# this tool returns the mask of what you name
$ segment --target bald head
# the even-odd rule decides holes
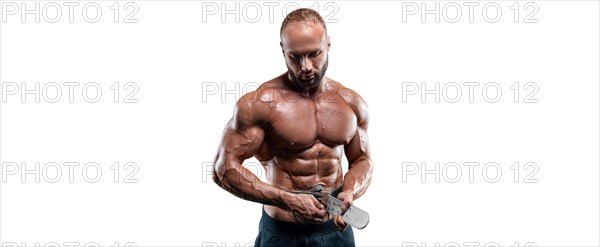
[[[290,12],[285,19],[282,24],[280,36],[281,40],[280,44],[288,69],[288,80],[305,89],[314,88],[320,85],[328,66],[328,52],[330,48],[330,40],[323,20],[317,12],[313,10],[304,8]]]
[[[282,35],[286,28],[291,24],[304,26],[307,25],[321,25],[326,35],[327,31],[326,26],[324,21],[317,11],[307,8],[300,8],[289,13],[283,21],[281,27],[280,31],[280,35]]]

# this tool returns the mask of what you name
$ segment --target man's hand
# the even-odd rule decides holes
[[[353,201],[353,196],[348,193],[342,192],[338,194],[337,198],[343,201],[341,206],[342,212],[346,210],[352,205]],[[343,214],[339,214],[334,217],[334,224],[337,230],[341,231],[345,231],[349,225],[343,221]]]
[[[285,199],[288,211],[294,219],[295,218],[298,222],[311,222],[315,223],[324,221],[325,212],[325,208],[314,196],[305,194],[290,194],[290,196]]]

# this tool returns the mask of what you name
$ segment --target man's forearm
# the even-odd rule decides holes
[[[263,204],[276,206],[286,210],[285,198],[287,192],[262,181],[251,172],[240,164],[220,164],[215,167],[214,181],[221,187],[237,197],[247,200]]]
[[[345,175],[343,187],[342,191],[352,195],[353,199],[357,199],[365,193],[371,181],[371,176],[373,169],[373,167],[371,159],[364,156],[354,161],[351,165],[350,163],[348,171]]]

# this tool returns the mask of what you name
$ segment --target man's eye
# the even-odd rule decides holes
[[[295,56],[291,55],[288,57],[293,60],[297,59],[296,58]]]
[[[321,54],[321,52],[314,52],[310,54],[311,57],[315,57]]]

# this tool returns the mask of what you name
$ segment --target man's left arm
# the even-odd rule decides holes
[[[363,99],[357,94],[355,100],[350,104],[357,116],[357,121],[358,127],[356,133],[349,143],[344,147],[346,156],[349,164],[348,172],[344,175],[344,181],[342,191],[337,197],[343,201],[342,209],[345,210],[351,206],[354,201],[365,193],[371,181],[371,177],[373,170],[373,165],[369,145],[368,131],[369,118],[367,106]],[[337,215],[334,221],[336,227],[340,230],[344,230],[347,226],[340,215]]]

